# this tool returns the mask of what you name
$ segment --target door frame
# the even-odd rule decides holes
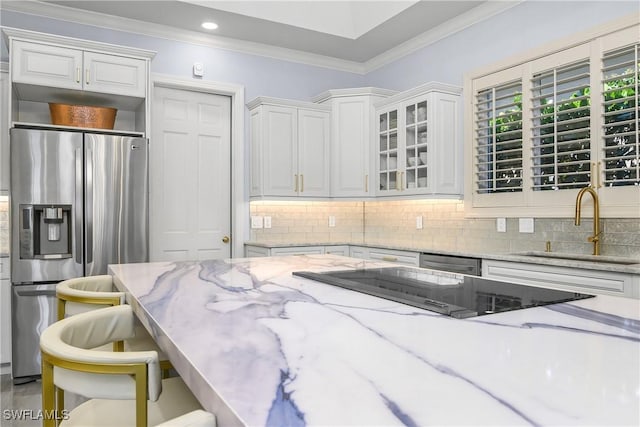
[[[244,86],[235,84],[211,81],[197,81],[163,74],[153,73],[151,82],[150,95],[151,102],[149,110],[153,109],[155,87],[160,87],[226,96],[231,97],[231,133],[230,137],[231,151],[231,186],[230,190],[231,200],[231,258],[244,257],[245,226],[242,225],[247,223],[249,215],[249,203],[245,200],[244,151],[245,91]],[[149,130],[153,129],[153,118],[149,117]],[[153,144],[150,140],[150,150]]]

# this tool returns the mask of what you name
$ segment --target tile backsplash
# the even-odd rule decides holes
[[[507,232],[497,232],[495,218],[464,218],[464,202],[456,200],[411,200],[405,201],[327,202],[251,202],[251,215],[272,216],[272,229],[251,229],[251,240],[256,242],[295,243],[331,243],[378,244],[427,250],[431,249],[470,253],[506,253],[535,250],[544,252],[547,241],[551,242],[551,251],[579,254],[590,254],[594,246],[586,240],[592,233],[592,221],[584,219],[581,226],[575,226],[572,218],[540,218],[534,219],[534,233],[519,233],[518,228],[518,218],[507,218]],[[601,220],[602,235],[601,255],[640,258],[640,220],[627,218],[621,219],[608,218]],[[336,227],[328,227],[328,215],[336,216]],[[416,229],[416,219],[422,217],[423,229]]]

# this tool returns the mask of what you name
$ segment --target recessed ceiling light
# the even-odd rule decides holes
[[[205,29],[210,30],[214,30],[218,28],[218,26],[216,23],[212,22],[203,22],[201,26]]]

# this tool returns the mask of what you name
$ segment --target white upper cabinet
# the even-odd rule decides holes
[[[75,49],[46,44],[28,42],[16,40],[13,44],[12,65],[12,79],[14,83],[46,86],[144,98],[146,94],[147,84],[147,64],[145,60],[134,58]]]
[[[9,74],[4,69],[0,71],[0,137],[0,191],[9,191],[9,137],[8,114],[6,114],[9,97]]]
[[[17,29],[4,28],[3,32],[7,35],[10,57],[10,103],[8,113],[10,126],[25,124],[31,126],[50,126],[49,103],[53,102],[60,103],[112,107],[117,109],[115,131],[146,133],[149,113],[147,102],[150,62],[155,53],[150,51]]]
[[[307,103],[260,97],[248,103],[251,114],[251,175],[250,196],[257,197],[329,197],[329,171],[330,115],[328,107]]]
[[[315,97],[312,101],[331,106],[331,197],[370,197],[375,195],[371,161],[372,119],[374,115],[373,103],[396,93],[395,91],[368,87],[360,88],[331,90]]]
[[[13,44],[11,65],[12,69],[12,80],[16,83],[20,83],[82,90],[83,51],[79,50],[44,44],[34,43],[16,40]]]
[[[430,83],[396,95],[376,104],[376,128],[375,137],[376,187],[378,196],[429,195],[447,197],[460,197],[462,193],[462,154],[463,150],[461,130],[462,116],[461,89],[453,86],[435,83]]]
[[[143,98],[146,96],[147,82],[147,66],[146,61],[139,59],[99,53],[93,52],[84,52],[84,89],[96,92],[131,96]]]

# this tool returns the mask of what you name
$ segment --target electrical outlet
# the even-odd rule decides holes
[[[330,215],[328,218],[328,226],[331,227],[335,227],[336,225],[336,219],[334,215]]]
[[[506,232],[506,218],[497,218],[496,221],[496,228],[497,232]]]
[[[269,229],[272,227],[271,218],[270,216],[264,216],[263,223],[265,229]]]
[[[416,219],[416,229],[423,229],[423,217],[421,216],[417,216]]]
[[[534,233],[534,219],[532,218],[520,218],[519,221],[519,232],[522,233]]]
[[[251,228],[254,229],[259,229],[263,228],[263,217],[261,216],[251,216]]]

